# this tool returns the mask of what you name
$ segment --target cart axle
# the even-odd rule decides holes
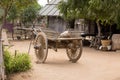
[[[42,46],[40,45],[36,45],[35,44],[34,49],[38,49]]]

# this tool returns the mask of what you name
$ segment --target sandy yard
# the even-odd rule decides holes
[[[78,62],[76,63],[72,63],[68,61],[68,57],[67,57],[65,49],[61,49],[57,51],[59,52],[54,52],[53,50],[49,49],[48,54],[47,60],[45,64],[37,64],[35,63],[36,59],[33,48],[33,46],[31,46],[31,49],[29,54],[31,57],[32,65],[32,69],[26,72],[25,72],[14,74],[11,75],[11,80],[120,80],[120,51],[114,52],[102,51],[98,51],[92,48],[86,47],[83,48],[83,52],[82,56]],[[10,51],[14,53],[16,49],[17,50],[20,52],[28,52],[28,48],[29,48],[30,41],[13,41],[10,43],[14,45],[14,46],[10,48]]]

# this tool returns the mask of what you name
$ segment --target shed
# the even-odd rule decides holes
[[[61,32],[65,31],[66,27],[66,22],[62,17],[61,19],[61,14],[60,14],[58,9],[57,8],[58,3],[62,0],[52,0],[42,8],[39,13],[41,16],[47,16],[47,27],[48,27],[56,31],[61,33]]]

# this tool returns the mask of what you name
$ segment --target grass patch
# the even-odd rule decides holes
[[[18,53],[15,55],[11,55],[11,54],[8,50],[4,50],[4,60],[5,70],[6,74],[12,74],[13,73],[26,71],[30,69],[31,67],[31,63],[30,56],[26,53]]]

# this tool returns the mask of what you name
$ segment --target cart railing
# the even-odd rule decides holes
[[[37,27],[33,28],[38,31],[41,31],[45,33],[48,39],[51,38],[58,38],[60,35],[60,33],[56,31],[49,28]],[[70,33],[72,38],[73,36],[73,38],[75,37],[78,38],[76,37],[81,37],[81,33],[83,32],[80,31],[72,30],[68,30]],[[34,29],[32,28],[21,28],[19,27],[15,29],[20,30],[32,31]]]

